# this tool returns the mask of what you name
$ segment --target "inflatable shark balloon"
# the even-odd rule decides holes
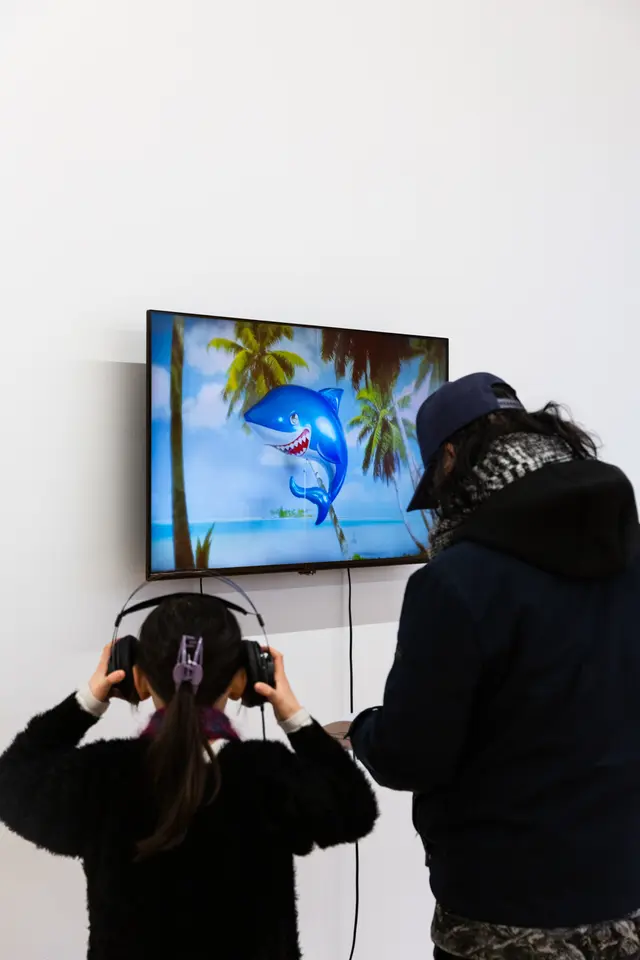
[[[316,525],[320,525],[325,519],[332,504],[344,484],[348,462],[347,446],[343,428],[338,415],[343,391],[334,387],[317,391],[294,384],[275,388],[245,413],[245,421],[265,443],[279,450],[285,455],[316,461],[324,467],[329,479],[328,489],[324,490],[320,486],[302,487],[291,476],[289,484],[293,496],[310,501],[317,507]]]

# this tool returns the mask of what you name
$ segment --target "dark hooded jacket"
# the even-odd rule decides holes
[[[640,564],[638,515],[632,486],[620,470],[593,460],[548,465],[496,493],[458,529],[453,544],[409,580],[401,616],[396,658],[387,683],[383,706],[360,715],[350,732],[356,754],[382,786],[414,792],[414,823],[425,845],[434,894],[443,907],[464,918],[525,927],[575,926],[620,918],[640,908]]]

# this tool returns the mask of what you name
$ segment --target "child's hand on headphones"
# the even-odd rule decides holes
[[[107,675],[107,671],[111,652],[111,643],[104,647],[97,669],[89,682],[89,687],[92,694],[96,699],[102,702],[106,702],[110,697],[112,693],[113,686],[121,682],[125,678],[125,673],[122,669]]]
[[[293,717],[300,711],[301,707],[292,690],[285,672],[283,655],[272,648],[268,648],[273,658],[274,664],[274,671],[275,689],[263,683],[256,683],[255,688],[256,692],[266,699],[271,705],[278,721],[283,722]]]

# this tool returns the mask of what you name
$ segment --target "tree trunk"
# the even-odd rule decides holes
[[[340,547],[344,559],[348,559],[348,544],[345,535],[343,531],[338,517],[332,504],[329,509],[329,513]],[[315,477],[316,482],[322,489],[326,491],[326,486],[315,466],[311,461],[307,461],[310,465]]]
[[[416,537],[413,533],[410,527],[404,510],[401,503],[398,485],[395,476],[392,480],[396,494],[399,510],[403,519],[404,524],[411,538],[422,554],[427,554],[427,549]]]
[[[185,488],[183,445],[183,421],[182,417],[183,397],[184,333],[184,317],[174,317],[172,336],[170,392],[170,426],[172,477],[172,509],[174,556],[176,570],[195,569],[195,564],[188,519]]]

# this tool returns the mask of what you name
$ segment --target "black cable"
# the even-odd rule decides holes
[[[349,636],[349,691],[350,713],[353,714],[355,701],[354,690],[354,638],[352,604],[352,583],[351,570],[347,566],[348,590],[348,614]],[[356,950],[359,920],[360,902],[360,855],[359,846],[356,841],[355,848],[355,898],[353,932],[351,949],[348,960],[353,960]]]
[[[353,628],[352,603],[352,585],[351,570],[347,566],[348,588],[348,613],[349,635],[349,693],[350,713],[354,713],[354,659]]]
[[[360,856],[359,845],[356,841],[355,848],[355,896],[354,919],[353,934],[352,945],[349,960],[353,960],[356,951],[359,917],[360,895]]]

